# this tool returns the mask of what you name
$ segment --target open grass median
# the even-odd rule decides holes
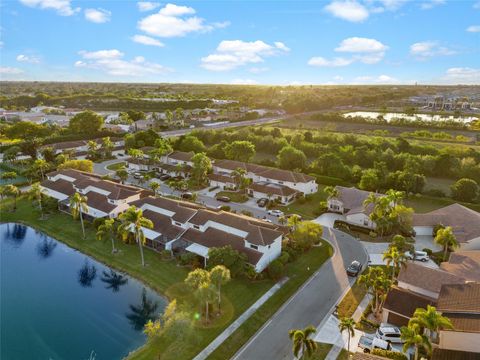
[[[207,359],[214,360],[221,360],[231,358],[261,327],[266,321],[272,317],[282,304],[290,298],[314,272],[318,270],[323,263],[333,254],[333,248],[326,242],[322,241],[322,246],[316,247],[310,251],[301,255],[296,261],[288,265],[287,270],[288,281],[247,320],[210,355]],[[284,329],[287,332],[291,329]]]

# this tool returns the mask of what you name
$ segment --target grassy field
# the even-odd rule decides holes
[[[4,201],[0,207],[0,221],[22,223],[38,229],[51,236],[115,269],[125,272],[135,277],[160,293],[167,296],[173,293],[171,288],[177,284],[182,283],[188,272],[187,268],[177,266],[173,261],[162,261],[157,253],[146,249],[145,254],[147,266],[143,268],[140,263],[140,257],[137,245],[128,245],[116,242],[120,251],[118,254],[112,255],[110,241],[96,241],[94,227],[87,223],[86,230],[87,238],[82,240],[80,222],[74,220],[67,214],[56,212],[49,214],[47,220],[40,220],[38,210],[32,211],[31,202],[25,199],[19,199],[17,212],[9,212],[11,201]],[[231,318],[217,327],[195,329],[197,342],[186,344],[175,351],[171,351],[170,346],[176,346],[171,339],[167,340],[163,339],[148,343],[136,353],[131,355],[131,359],[150,359],[155,358],[162,352],[162,359],[186,359],[194,356],[210,342],[232,321],[242,313],[266,291],[272,286],[273,282],[269,280],[253,282],[241,279],[235,279],[223,287],[222,296],[232,305]]]
[[[225,196],[229,198],[232,202],[241,203],[248,201],[248,197],[245,193],[244,191],[221,191],[216,194],[217,198],[219,196]]]
[[[476,211],[480,211],[480,204],[465,203],[461,203],[452,199],[446,198],[438,198],[421,195],[417,196],[412,196],[404,200],[405,204],[406,205],[413,208],[417,213],[424,213],[432,211],[449,205],[455,203],[459,203],[463,205]]]
[[[300,215],[305,219],[312,219],[316,217],[315,213],[318,211],[320,202],[322,201],[326,201],[327,197],[323,190],[326,186],[319,184],[319,189],[317,193],[307,196],[304,201],[297,200],[291,204],[283,207],[278,207],[286,214],[296,214]]]
[[[454,182],[454,180],[450,179],[427,177],[426,180],[425,190],[427,190],[438,189],[442,191],[448,196],[450,193],[450,187]]]
[[[304,254],[297,260],[287,266],[287,275],[290,278],[284,286],[279,290],[265,303],[244,323],[211,354],[207,359],[214,360],[221,360],[231,358],[249,338],[253,336],[268,319],[279,309],[282,304],[294,294],[297,290],[332,254],[333,250],[329,244],[322,241],[322,246],[316,247],[312,250]],[[291,329],[284,329],[287,332]]]
[[[311,357],[307,358],[309,360],[321,360],[325,359],[327,355],[330,351],[333,345],[332,344],[324,343],[318,343],[317,341],[317,349],[313,354]]]
[[[119,161],[121,162],[114,163],[107,166],[107,169],[114,171],[115,171],[123,167],[125,167],[125,161]]]
[[[355,311],[359,304],[365,296],[367,292],[365,285],[359,284],[358,279],[357,279],[350,289],[338,305],[337,311],[339,318],[346,317],[351,317]]]

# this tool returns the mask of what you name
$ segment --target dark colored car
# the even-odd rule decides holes
[[[216,199],[218,201],[225,202],[229,202],[232,200],[227,196],[217,196]]]
[[[170,179],[171,177],[171,176],[167,174],[164,174],[160,176],[160,180],[164,181]]]
[[[186,192],[181,194],[181,198],[186,199],[191,199],[193,198],[193,194],[190,192]]]
[[[262,198],[257,201],[257,205],[260,207],[265,207],[267,205],[268,201],[268,199],[266,198]]]
[[[346,271],[348,276],[350,276],[354,277],[358,276],[362,269],[362,264],[359,262],[355,260],[348,266]]]

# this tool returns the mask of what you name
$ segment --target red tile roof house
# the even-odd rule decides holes
[[[371,192],[366,191],[351,187],[336,186],[335,188],[338,192],[339,196],[327,199],[327,206],[330,211],[345,215],[345,220],[352,224],[370,229],[375,229],[376,225],[369,217],[373,209],[373,205],[371,204],[366,207],[363,205],[365,200],[367,199]],[[378,194],[374,194],[378,197],[385,196],[382,194]]]
[[[86,219],[102,218],[106,217],[110,218],[114,218],[127,209],[130,203],[148,194],[148,192],[136,187],[124,185],[111,181],[101,179],[101,177],[81,171],[67,169],[49,173],[46,180],[41,183],[41,187],[45,190],[45,194],[56,199],[59,201],[60,210],[69,211],[69,199],[76,191],[87,197],[88,213],[84,215]]]
[[[54,154],[56,155],[67,152],[72,154],[75,158],[80,159],[85,159],[87,155],[88,149],[88,144],[89,140],[79,140],[75,141],[71,141],[48,144],[43,145],[37,155],[41,158],[41,150],[49,147],[53,148]],[[124,142],[123,138],[117,138],[111,137],[110,139],[112,142],[114,147],[112,153],[114,155],[124,152]],[[100,146],[101,146],[103,139],[93,139]]]
[[[263,271],[269,264],[281,254],[283,232],[275,225],[249,217],[222,211],[212,211],[191,203],[164,198],[145,197],[131,204],[143,209],[145,217],[149,218],[154,224],[154,229],[143,229],[147,240],[147,246],[157,250],[187,251],[203,257],[206,263],[208,259],[208,250],[213,247],[222,247],[228,245],[246,255],[250,264],[259,272]]]
[[[446,285],[442,286],[438,301],[437,310],[452,321],[453,330],[440,330],[439,335],[439,349],[445,349],[472,352],[479,354],[478,359],[480,356],[480,283],[468,283],[460,285]]]
[[[224,190],[236,190],[238,187],[236,181],[231,175],[227,174],[215,173],[210,173],[212,174],[208,174],[208,176],[209,182],[211,187],[218,187]]]
[[[230,174],[238,168],[246,170],[246,177],[252,179],[253,183],[266,182],[276,184],[288,187],[298,192],[306,195],[315,193],[319,190],[314,177],[305,174],[255,164],[229,160],[215,160],[213,164],[213,169],[214,173],[226,173]]]
[[[461,250],[480,250],[480,213],[456,203],[424,214],[414,214],[413,219],[413,226],[416,236],[432,236],[434,227],[439,224],[452,227],[455,235],[460,245]]]
[[[466,280],[463,278],[439,269],[434,269],[412,262],[407,262],[407,266],[401,269],[398,278],[398,285],[392,288],[388,294],[383,308],[382,317],[382,322],[388,323],[399,326],[405,326],[417,308],[426,308],[427,305],[435,305],[443,285],[448,284],[464,284]]]
[[[285,205],[289,204],[294,201],[299,193],[295,190],[286,186],[281,185],[262,181],[260,182],[252,183],[247,189],[247,193],[251,196],[257,199],[262,198],[266,198],[270,200],[276,200]]]
[[[155,171],[161,174],[167,174],[171,176],[177,176],[188,177],[192,166],[193,166],[191,159],[195,154],[192,152],[185,152],[175,151],[163,156],[162,155],[158,161],[153,161],[149,155],[149,151],[153,150],[153,147],[141,148],[144,153],[143,159],[132,159],[134,158],[127,159],[129,169],[136,171],[140,170],[149,171]]]

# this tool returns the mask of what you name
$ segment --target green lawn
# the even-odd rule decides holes
[[[425,190],[429,190],[436,189],[443,191],[447,197],[450,193],[450,187],[455,181],[451,179],[437,178],[431,177],[427,177],[426,181]]]
[[[457,202],[463,205],[476,211],[480,211],[480,204],[465,203],[461,203],[453,199],[445,198],[439,198],[422,195],[412,196],[405,200],[405,205],[411,207],[418,213],[424,213],[432,211],[449,205]]]
[[[125,161],[119,161],[121,162],[114,163],[107,166],[107,169],[114,171],[115,171],[123,167],[125,167]]]
[[[318,343],[317,341],[317,349],[313,354],[311,357],[307,358],[309,360],[321,360],[325,359],[327,355],[330,351],[333,345],[332,344],[324,343]]]
[[[245,193],[244,191],[221,191],[216,194],[217,198],[219,196],[227,196],[232,202],[241,203],[248,201],[248,197]]]
[[[367,291],[365,285],[359,284],[358,279],[351,287],[347,293],[338,305],[337,309],[339,318],[346,317],[351,317],[360,303],[366,295]]]
[[[111,245],[109,241],[96,241],[93,226],[87,224],[86,229],[87,237],[84,241],[81,236],[80,221],[75,221],[67,214],[56,212],[49,214],[47,220],[40,220],[38,210],[32,211],[31,201],[19,198],[17,212],[10,212],[11,199],[0,204],[0,222],[18,222],[34,227],[78,250],[97,259],[111,267],[132,275],[160,293],[169,294],[173,285],[182,283],[188,272],[187,268],[177,266],[173,261],[161,261],[159,254],[146,248],[145,257],[147,264],[145,268],[140,265],[140,257],[137,246],[117,243],[120,253],[111,255]],[[195,342],[184,344],[176,350],[177,345],[173,340],[158,339],[148,343],[137,352],[131,355],[131,359],[153,359],[162,354],[162,359],[185,359],[192,358],[217,336],[232,321],[242,313],[274,284],[269,280],[253,282],[241,279],[235,279],[223,287],[222,296],[233,305],[232,319],[218,327],[210,328],[195,328]],[[175,352],[170,348],[175,347]]]
[[[327,195],[323,191],[325,185],[319,184],[318,188],[319,188],[318,192],[314,194],[308,195],[305,198],[305,200],[297,200],[291,204],[283,207],[278,207],[286,214],[296,214],[300,215],[305,219],[312,219],[318,216],[317,214],[320,206],[319,205],[321,201],[326,201]]]
[[[322,246],[316,247],[310,251],[300,256],[300,258],[287,266],[287,275],[290,279],[244,323],[211,354],[207,359],[214,360],[221,360],[231,358],[249,338],[251,338],[270,317],[273,316],[283,303],[289,299],[300,287],[332,254],[333,250],[328,243],[322,241]],[[291,329],[284,329],[287,332]]]

